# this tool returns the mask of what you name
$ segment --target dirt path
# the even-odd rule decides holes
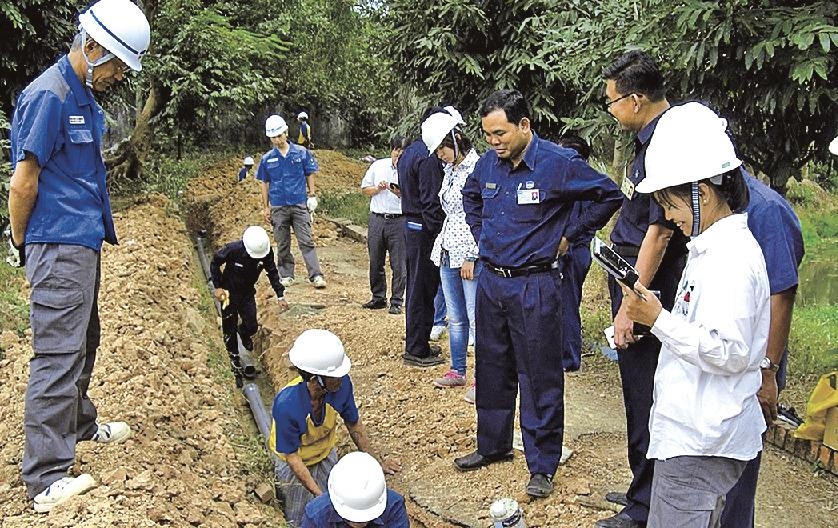
[[[3,527],[56,526],[272,526],[282,519],[278,512],[255,501],[251,492],[264,478],[265,463],[251,457],[258,443],[245,405],[220,359],[220,338],[186,230],[167,202],[156,200],[127,208],[116,216],[122,245],[104,251],[102,310],[104,337],[91,392],[104,419],[126,419],[135,425],[136,437],[120,447],[80,447],[80,469],[93,473],[102,485],[44,517],[30,513],[19,477],[22,442],[22,397],[27,377],[28,342],[7,331],[1,335],[6,358],[0,361],[0,410],[0,431],[6,440],[0,448],[0,513]],[[278,387],[291,376],[285,355],[293,339],[305,328],[326,327],[342,337],[353,363],[352,375],[361,412],[376,447],[400,457],[406,469],[388,483],[407,496],[414,525],[431,527],[468,526],[486,528],[489,503],[506,495],[520,500],[530,527],[591,527],[596,519],[611,515],[600,498],[605,490],[625,487],[630,477],[625,460],[623,414],[616,366],[599,356],[585,357],[581,373],[566,377],[566,443],[576,452],[555,478],[556,492],[548,499],[531,503],[522,492],[528,476],[521,452],[510,462],[463,475],[453,468],[451,458],[474,449],[475,409],[462,400],[462,390],[435,390],[429,382],[445,370],[408,368],[401,363],[404,317],[359,308],[368,298],[366,247],[338,236],[331,225],[319,218],[315,223],[319,255],[330,286],[321,291],[299,281],[286,292],[293,309],[279,316],[266,280],[261,279],[258,294],[261,325],[257,348],[271,384]],[[834,527],[837,479],[813,474],[811,467],[769,447],[764,458],[758,501],[758,526]],[[237,186],[231,181],[238,162],[231,159],[192,183],[188,191],[189,229],[205,228],[216,245],[239,237],[244,226],[260,222],[257,185],[251,179]],[[325,152],[317,154],[326,171],[319,186],[351,188],[359,182],[364,166]],[[587,299],[605,299],[595,280],[586,290]],[[345,452],[352,444],[342,429],[338,447]],[[299,261],[297,278],[305,276]]]

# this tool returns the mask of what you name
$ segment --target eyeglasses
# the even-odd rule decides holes
[[[602,106],[605,111],[609,111],[610,107],[614,104],[635,94],[631,93],[627,93],[629,94],[624,95],[613,100],[607,100],[602,101]]]

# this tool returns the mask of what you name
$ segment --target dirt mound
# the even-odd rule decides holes
[[[0,432],[5,440],[0,448],[0,515],[3,527],[58,526],[146,526],[159,524],[206,526],[254,526],[279,525],[277,511],[254,500],[249,492],[262,480],[233,442],[243,442],[241,416],[234,404],[233,391],[219,380],[219,374],[208,366],[209,358],[218,357],[220,337],[214,318],[209,316],[202,281],[197,278],[191,243],[181,222],[167,213],[172,206],[159,196],[115,215],[121,245],[104,247],[100,301],[103,333],[90,393],[102,420],[126,420],[136,435],[121,446],[97,446],[87,442],[78,445],[76,471],[91,472],[100,485],[87,494],[58,507],[48,516],[33,514],[19,476],[23,442],[22,431],[23,398],[28,374],[29,342],[5,331],[2,336],[6,357],[0,364],[2,400],[7,403],[0,407]]]

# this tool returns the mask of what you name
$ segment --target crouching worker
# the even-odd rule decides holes
[[[300,374],[278,393],[273,404],[269,446],[285,464],[277,464],[276,483],[279,497],[283,504],[286,521],[292,526],[299,526],[304,514],[306,504],[313,498],[322,495],[326,489],[329,475],[338,460],[335,448],[337,441],[337,416],[340,415],[353,441],[360,451],[372,454],[370,443],[355,403],[352,382],[348,375],[351,363],[339,338],[328,330],[312,329],[303,332],[296,340],[289,354],[291,363]],[[392,474],[402,469],[398,459],[389,458],[382,461],[383,471]]]
[[[231,365],[237,387],[242,387],[242,365],[239,356],[237,334],[241,339],[242,345],[250,352],[253,348],[252,336],[256,333],[257,327],[255,293],[255,284],[262,270],[266,271],[270,283],[277,295],[280,313],[288,309],[288,304],[284,297],[284,288],[280,281],[267,232],[260,226],[250,226],[245,231],[241,240],[231,242],[215,253],[210,266],[215,298],[222,304],[222,327],[226,350],[230,357]]]
[[[383,526],[389,528],[408,528],[410,525],[403,497],[399,493],[387,488],[384,473],[380,464],[372,456],[362,452],[353,452],[344,456],[333,468],[328,479],[328,492],[307,503],[301,528],[338,528],[342,527],[359,528]]]

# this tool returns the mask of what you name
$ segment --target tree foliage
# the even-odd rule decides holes
[[[579,0],[451,0],[442,4],[428,0],[391,0],[388,4],[389,50],[401,75],[424,92],[424,102],[452,101],[473,118],[481,100],[496,89],[518,87],[530,102],[538,131],[555,136],[564,127],[573,126],[591,137],[613,129],[613,121],[598,109],[603,87],[600,70],[627,49],[640,47],[659,59],[669,81],[671,100],[701,99],[730,119],[743,155],[752,166],[770,176],[773,186],[780,187],[810,159],[824,159],[829,136],[835,137],[838,91],[836,60],[836,11],[834,1],[803,1],[733,0],[726,2],[691,0],[604,0],[596,3]]]

